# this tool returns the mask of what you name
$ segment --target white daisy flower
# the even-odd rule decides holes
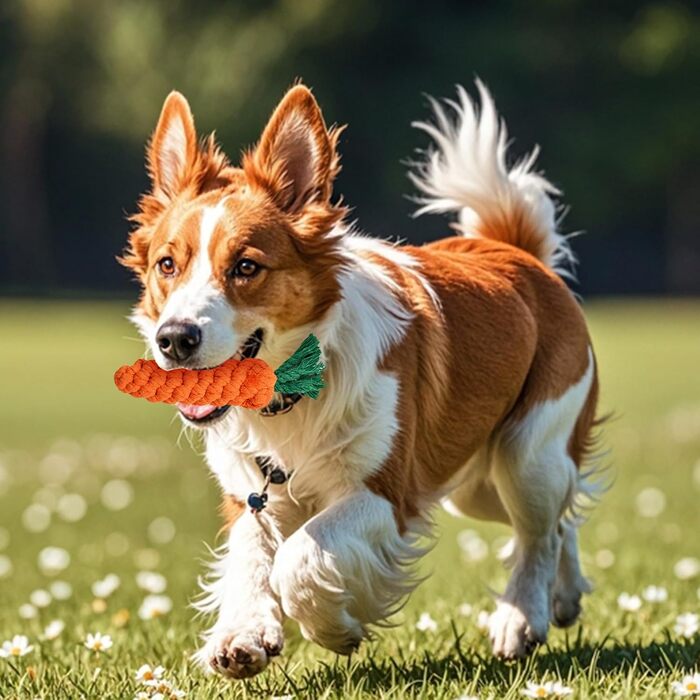
[[[573,694],[573,689],[569,687],[564,685],[561,681],[554,681],[552,684],[552,692],[555,697],[564,697],[569,696]]]
[[[619,608],[627,612],[638,612],[642,605],[641,597],[635,595],[631,595],[627,592],[623,592],[618,596],[617,601]]]
[[[610,568],[614,565],[615,561],[615,554],[609,549],[604,548],[596,552],[594,559],[597,566],[602,569],[606,569]]]
[[[91,588],[93,595],[97,598],[104,599],[110,597],[119,587],[121,583],[120,577],[113,573],[109,573],[104,579],[94,582]]]
[[[73,591],[70,583],[59,580],[51,583],[49,587],[49,590],[54,599],[61,601],[69,599]]]
[[[656,518],[663,512],[666,507],[666,497],[663,491],[657,488],[649,487],[640,491],[636,498],[636,505],[638,513],[643,517],[650,518]]]
[[[693,613],[685,613],[677,616],[674,627],[674,631],[676,634],[685,638],[691,638],[695,636],[700,629],[700,615]]]
[[[64,570],[69,566],[71,559],[70,554],[64,548],[50,546],[41,550],[38,556],[38,565],[41,571],[47,576],[54,575]]]
[[[488,632],[489,627],[490,615],[488,611],[483,610],[478,613],[476,624],[478,630],[482,632]]]
[[[38,608],[44,608],[49,606],[52,601],[52,597],[50,593],[43,589],[37,589],[30,594],[30,600],[31,604]]]
[[[139,683],[149,684],[154,681],[159,681],[163,678],[165,671],[164,667],[159,665],[154,668],[148,664],[144,664],[136,671],[135,678]]]
[[[650,585],[645,588],[642,593],[642,597],[648,602],[653,603],[660,603],[668,601],[668,592],[665,587],[661,586]]]
[[[542,683],[532,682],[530,681],[526,683],[526,688],[520,692],[527,697],[536,698],[564,697],[573,694],[573,689],[563,685],[560,681],[549,681]]]
[[[489,550],[488,544],[482,539],[476,531],[472,530],[464,530],[458,534],[458,544],[468,561],[480,561],[484,559],[488,556]]]
[[[30,645],[27,637],[23,635],[15,635],[12,639],[4,642],[0,648],[0,658],[22,657],[29,653],[34,649],[33,645]]]
[[[143,601],[138,612],[139,617],[144,620],[150,620],[165,615],[171,611],[172,607],[172,601],[167,595],[148,595]]]
[[[83,518],[87,511],[87,503],[84,497],[79,494],[74,493],[70,494],[66,494],[60,497],[56,506],[56,512],[65,522],[77,522]]]
[[[27,603],[20,606],[18,610],[19,616],[23,619],[28,620],[36,618],[38,614],[38,611],[36,607],[30,603]]]
[[[672,683],[672,688],[675,694],[675,695],[684,697],[700,695],[700,673],[696,673],[692,675],[687,675],[680,681],[676,681]]]
[[[65,628],[65,623],[62,621],[57,619],[52,621],[45,627],[43,636],[47,640],[54,640],[60,636]]]
[[[674,566],[674,573],[677,578],[681,580],[689,580],[697,577],[700,573],[700,560],[694,557],[686,557],[679,560]]]
[[[470,616],[473,610],[473,606],[467,603],[463,603],[458,607],[458,611],[460,615],[466,617]]]
[[[103,635],[97,631],[96,634],[88,633],[84,644],[87,649],[97,652],[107,652],[113,645],[113,643],[110,635]]]
[[[130,505],[134,497],[134,490],[131,484],[127,481],[123,479],[116,479],[106,482],[101,491],[101,500],[104,506],[110,510],[115,511],[123,510]]]
[[[0,579],[8,577],[12,574],[13,570],[13,566],[12,562],[9,557],[4,555],[0,555]]]
[[[149,593],[156,594],[161,594],[167,589],[167,580],[162,574],[151,571],[139,571],[136,576],[136,583],[141,589]]]
[[[33,533],[37,533],[45,531],[49,527],[51,520],[51,511],[45,505],[38,503],[33,503],[26,508],[22,514],[22,522],[26,530]]]
[[[432,632],[436,631],[438,627],[437,623],[428,612],[422,612],[415,626],[419,631],[428,632]]]
[[[148,527],[147,534],[152,543],[159,545],[167,544],[172,541],[176,533],[176,527],[172,520],[169,518],[162,516],[152,521]]]
[[[153,696],[148,692],[146,691],[138,691],[134,697],[133,700],[151,700]]]

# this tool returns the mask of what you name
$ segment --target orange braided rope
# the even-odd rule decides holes
[[[259,410],[269,404],[272,399],[277,378],[272,368],[260,359],[229,360],[214,369],[197,370],[177,369],[167,371],[162,369],[152,360],[139,359],[133,364],[120,367],[113,377],[118,389],[132,396],[169,404],[182,403],[201,406],[206,405],[219,406],[232,405]]]

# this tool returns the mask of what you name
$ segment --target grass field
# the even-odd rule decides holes
[[[524,663],[504,663],[491,658],[487,638],[479,628],[479,612],[493,610],[493,592],[504,587],[505,573],[495,554],[507,530],[439,515],[440,541],[424,563],[434,575],[418,589],[400,617],[400,627],[382,632],[349,662],[303,641],[294,625],[289,623],[285,652],[279,663],[255,680],[234,685],[202,674],[188,659],[205,624],[186,606],[196,592],[196,578],[218,531],[217,488],[189,444],[178,441],[179,429],[170,409],[120,396],[110,384],[115,366],[140,356],[141,350],[119,304],[0,302],[0,367],[0,643],[16,634],[26,634],[34,649],[25,655],[0,660],[0,698],[133,698],[140,688],[134,676],[141,664],[163,665],[168,678],[190,698],[458,698],[464,695],[498,699],[520,697],[527,681],[561,680],[577,698],[672,698],[672,683],[700,669],[700,635],[688,617],[685,630],[675,627],[678,614],[700,613],[700,304],[688,302],[616,302],[591,304],[587,309],[599,358],[603,408],[617,413],[604,433],[615,483],[581,532],[585,567],[597,588],[585,601],[582,623],[565,632],[552,629],[549,644]],[[138,614],[148,592],[137,586],[136,574],[150,570],[164,575],[173,610],[152,620]],[[651,584],[666,588],[668,600],[620,607],[618,597],[622,592],[638,595]],[[87,633],[111,634],[113,648],[98,654],[83,645]],[[66,626],[55,639],[42,639],[46,625],[60,619]],[[92,591],[92,586],[109,574],[117,574],[121,583],[113,592],[110,578]],[[415,628],[422,613],[429,613],[425,630]],[[158,578],[145,587],[158,591]]]

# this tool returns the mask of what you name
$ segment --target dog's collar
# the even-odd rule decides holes
[[[255,461],[262,474],[267,480],[268,476],[271,484],[278,485],[285,483],[291,475],[291,472],[288,473],[274,461],[271,457],[259,455],[255,457]]]
[[[283,393],[276,396],[267,406],[260,410],[260,415],[264,417],[272,417],[288,413],[303,397],[303,395],[298,393],[288,394]]]

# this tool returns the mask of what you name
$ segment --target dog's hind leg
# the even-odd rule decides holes
[[[562,520],[559,526],[559,531],[562,543],[559,564],[553,591],[553,611],[552,622],[559,627],[567,627],[572,625],[577,619],[581,611],[580,601],[583,594],[590,592],[590,584],[583,575],[580,566],[578,554],[577,528],[575,523]]]
[[[456,516],[468,516],[480,520],[500,522],[506,524],[510,524],[509,516],[493,483],[490,476],[491,455],[489,448],[483,448],[470,458],[461,471],[458,485],[451,489],[447,497],[442,500],[443,507],[450,513]]]
[[[553,623],[559,627],[567,627],[573,625],[581,611],[580,601],[583,594],[591,591],[590,583],[582,574],[579,561],[577,531],[582,519],[571,513],[572,517],[563,519],[560,524],[560,532],[562,539],[562,547],[553,596]],[[596,377],[578,419],[568,448],[579,469],[577,486],[579,491],[591,495],[596,488],[596,484],[586,483],[592,471],[589,467],[587,474],[581,472],[582,464],[590,459],[595,439],[593,431],[598,424],[595,418],[598,391]]]
[[[536,404],[518,424],[510,427],[502,437],[494,458],[491,477],[515,530],[515,544],[512,576],[490,621],[490,634],[495,654],[505,658],[520,658],[545,640],[552,615],[553,594],[564,591],[555,587],[562,546],[566,548],[562,565],[565,578],[559,577],[563,584],[579,571],[575,554],[575,534],[567,530],[562,518],[570,507],[578,487],[578,469],[569,452],[569,441],[593,383],[594,371],[592,356],[584,376],[556,399]],[[563,612],[565,596],[558,599]]]

